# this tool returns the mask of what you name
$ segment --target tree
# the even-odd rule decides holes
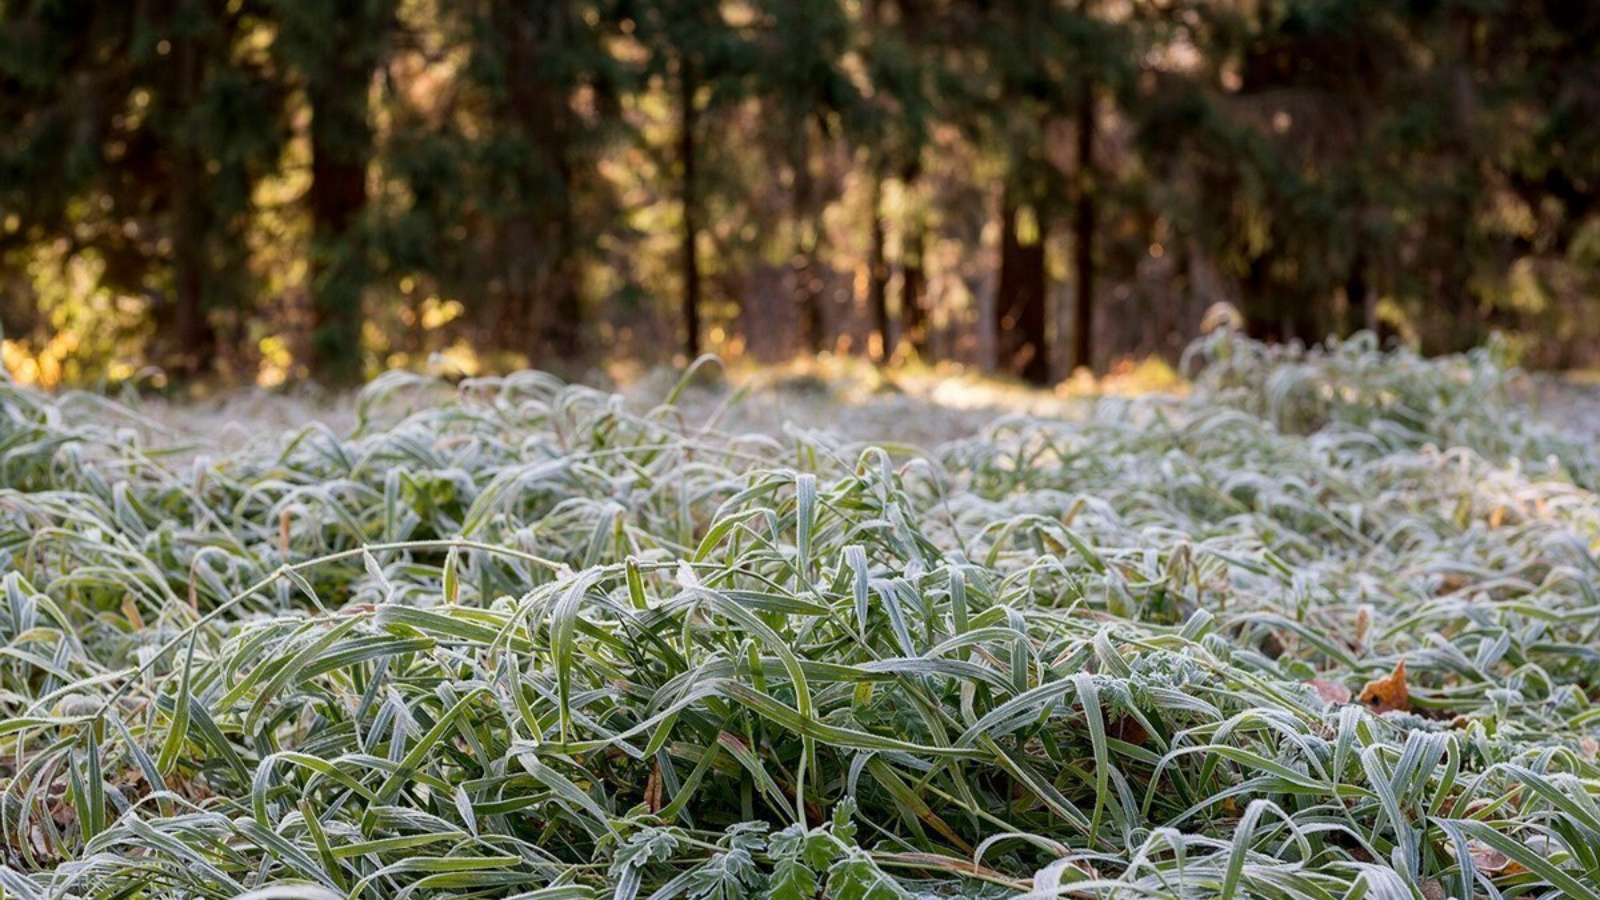
[[[671,82],[678,115],[675,169],[680,210],[679,246],[680,312],[686,356],[691,360],[701,354],[702,277],[698,246],[701,234],[701,212],[707,188],[699,174],[701,132],[708,118],[715,120],[720,109],[741,96],[756,64],[748,35],[728,22],[721,0],[664,0],[660,2],[625,1],[613,13],[621,20],[631,24],[634,35],[647,52],[639,83],[647,86],[653,77]]]
[[[21,124],[0,152],[0,194],[16,225],[2,241],[15,245],[50,241],[57,235],[72,234],[72,251],[102,261],[101,284],[115,293],[149,298],[152,317],[159,326],[155,357],[178,375],[197,376],[213,368],[218,350],[214,313],[248,303],[247,245],[253,187],[275,163],[284,139],[281,93],[268,60],[247,38],[263,25],[259,3],[212,0],[162,0],[143,4],[23,3],[4,8],[0,58],[4,118]]]
[[[310,266],[312,325],[309,363],[313,375],[326,384],[347,385],[360,380],[363,370],[362,334],[363,296],[372,272],[362,225],[368,201],[368,168],[375,154],[370,86],[391,49],[396,9],[394,0],[352,0],[348,3],[307,5],[276,0],[278,36],[274,44],[295,78],[310,113],[309,140],[312,174],[305,201],[312,223]]]
[[[827,347],[827,324],[822,305],[823,282],[821,257],[826,237],[822,219],[832,188],[822,169],[828,147],[839,134],[841,119],[859,114],[861,100],[859,89],[842,65],[851,38],[850,22],[838,0],[761,0],[762,26],[758,40],[763,62],[757,69],[755,90],[763,104],[770,145],[787,167],[790,184],[789,229],[792,247],[791,264],[805,349],[817,354]]]
[[[972,67],[979,75],[965,83],[950,114],[965,122],[973,140],[1000,159],[1000,227],[999,274],[993,314],[999,368],[1037,385],[1051,380],[1049,292],[1046,252],[1050,232],[1065,189],[1064,175],[1048,155],[1050,125],[1066,111],[1079,82],[1069,76],[1067,62],[1083,58],[1072,39],[1082,24],[1070,10],[1042,0],[995,6],[973,0],[960,9],[960,56],[976,60]],[[1006,104],[993,103],[996,96],[1010,98]]]
[[[863,5],[859,51],[865,59],[871,91],[848,124],[854,143],[864,147],[869,187],[867,302],[872,318],[880,363],[890,358],[896,350],[892,339],[888,298],[890,274],[886,250],[888,224],[882,207],[885,182],[897,174],[903,196],[914,193],[934,112],[930,73],[937,55],[936,32],[924,23],[926,11],[918,0],[871,0]],[[927,352],[926,327],[921,261],[925,224],[915,203],[906,203],[900,223],[900,340],[919,354]]]

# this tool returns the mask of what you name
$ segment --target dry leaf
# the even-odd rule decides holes
[[[1425,900],[1446,900],[1448,895],[1444,887],[1439,881],[1430,879],[1421,885],[1421,892]]]
[[[121,609],[125,617],[136,632],[144,630],[145,626],[142,617],[137,608],[131,596],[125,597],[121,605]]]
[[[1109,722],[1107,729],[1109,735],[1127,743],[1142,747],[1150,737],[1144,727],[1133,716],[1123,716]]]
[[[663,781],[660,768],[659,761],[655,761],[645,787],[645,800],[647,807],[652,814],[660,812],[663,807]]]
[[[1359,697],[1360,701],[1379,714],[1395,711],[1410,711],[1411,705],[1406,676],[1405,660],[1401,659],[1397,664],[1392,673],[1369,683],[1364,687]]]
[[[1342,705],[1350,702],[1352,696],[1348,687],[1341,683],[1318,678],[1312,678],[1310,683],[1320,697],[1328,703],[1335,705]]]
[[[1477,841],[1468,841],[1468,851],[1476,870],[1488,874],[1498,874],[1506,870],[1511,861],[1502,853]]]

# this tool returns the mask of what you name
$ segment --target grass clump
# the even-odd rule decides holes
[[[391,374],[365,389],[354,434],[312,426],[221,455],[86,394],[46,397],[0,382],[0,834],[0,890],[14,897],[496,897],[691,900],[940,897],[1600,897],[1599,508],[1591,491],[1594,453],[1502,402],[1507,375],[1483,355],[1428,361],[1354,344],[1286,355],[1225,333],[1196,348],[1191,396],[1103,400],[1082,422],[1003,417],[980,435],[927,451],[888,450],[798,428],[784,437],[727,434],[670,404],[640,412],[611,395],[530,373],[459,384]]]

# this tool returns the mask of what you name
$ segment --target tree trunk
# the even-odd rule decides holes
[[[697,124],[696,91],[698,86],[692,61],[686,56],[680,60],[681,116],[679,153],[682,170],[682,271],[683,285],[682,308],[685,332],[685,353],[690,362],[700,355],[700,273],[697,252],[698,224],[695,133]]]
[[[826,348],[826,326],[819,280],[814,270],[814,260],[811,254],[802,250],[796,257],[795,276],[797,282],[801,312],[801,327],[805,350],[813,355],[822,353]]]
[[[361,335],[363,289],[366,275],[358,223],[366,203],[367,124],[365,91],[352,91],[342,78],[339,83],[325,85],[309,93],[313,119],[311,129],[312,182],[307,195],[313,223],[311,263],[313,331],[310,362],[313,375],[326,385],[356,384],[362,374]],[[364,73],[349,72],[351,79],[364,80]]]
[[[174,309],[172,322],[175,345],[168,354],[174,369],[183,376],[192,378],[211,368],[214,360],[216,337],[206,310],[209,215],[203,181],[206,169],[204,161],[187,139],[181,137],[171,156],[170,200],[173,218]],[[202,76],[200,55],[192,40],[186,39],[178,42],[175,62],[179,103],[186,109],[196,102]]]
[[[1095,371],[1092,349],[1093,332],[1095,264],[1093,243],[1097,220],[1097,204],[1093,149],[1096,127],[1093,85],[1085,79],[1077,114],[1078,193],[1074,220],[1074,254],[1075,304],[1073,365]]]
[[[174,220],[173,235],[174,288],[173,329],[174,344],[169,355],[173,369],[182,376],[192,378],[212,368],[215,350],[215,332],[207,314],[205,290],[207,282],[207,213],[198,180],[205,166],[193,152],[175,153],[173,178],[171,185]]]
[[[820,224],[813,212],[815,186],[810,167],[809,131],[807,123],[803,119],[798,124],[797,154],[794,158],[794,217],[796,224],[795,250],[792,263],[800,312],[800,322],[805,348],[810,354],[819,354],[826,349],[825,319],[822,307],[821,281],[816,272],[816,253],[820,235]]]
[[[901,337],[919,357],[926,357],[928,350],[928,318],[925,298],[926,280],[923,257],[925,252],[925,223],[920,211],[914,209],[904,222],[901,243],[901,286],[900,299]],[[906,167],[902,175],[904,190],[908,193],[913,190],[920,173],[920,166],[914,163]]]
[[[215,332],[207,314],[204,288],[206,280],[204,275],[205,237],[198,223],[191,219],[197,214],[192,210],[186,213],[179,213],[179,221],[174,230],[174,335],[176,343],[172,357],[176,371],[186,377],[195,377],[212,368],[215,350]],[[193,202],[186,189],[175,184],[175,200],[180,200],[186,206]],[[179,182],[187,180],[180,175]]]
[[[307,70],[305,88],[310,114],[311,183],[306,196],[312,222],[310,265],[312,327],[310,363],[313,376],[327,385],[355,385],[362,377],[363,294],[370,274],[361,223],[367,204],[367,168],[374,151],[368,86],[383,57],[394,10],[393,3],[367,1],[333,13],[330,33],[310,42],[317,57]]]
[[[874,162],[871,175],[870,209],[870,247],[868,264],[867,297],[876,343],[871,349],[874,362],[881,364],[887,362],[892,352],[887,295],[888,270],[885,255],[885,228],[881,214],[883,174],[881,164]]]
[[[496,4],[492,7],[493,25],[504,37],[504,93],[495,105],[495,119],[527,140],[531,152],[509,164],[506,176],[515,187],[514,211],[496,225],[498,252],[494,265],[506,284],[507,305],[492,343],[503,349],[529,354],[544,352],[559,356],[579,356],[583,345],[582,272],[577,258],[572,194],[577,175],[571,155],[573,125],[567,90],[552,82],[547,61],[552,49],[572,39],[568,7],[562,4]]]
[[[1358,248],[1353,257],[1346,278],[1344,288],[1346,303],[1346,322],[1341,323],[1342,329],[1348,334],[1369,326],[1369,309],[1368,296],[1370,292],[1364,249]]]
[[[1047,277],[1045,263],[1044,217],[1017,205],[1008,188],[1002,211],[1001,264],[995,307],[999,365],[1001,369],[1032,384],[1045,385],[1051,381],[1047,334]],[[1019,221],[1026,211],[1035,220],[1029,228]]]

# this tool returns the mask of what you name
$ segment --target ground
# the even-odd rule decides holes
[[[1028,415],[1070,420],[1083,418],[1099,398],[1185,392],[1187,385],[1111,378],[1094,384],[1070,383],[1057,390],[1043,390],[976,375],[925,370],[881,376],[863,364],[809,365],[767,369],[743,368],[733,374],[693,382],[679,401],[690,418],[717,415],[721,431],[782,435],[789,426],[832,434],[847,441],[904,443],[930,449],[944,442],[971,436],[1003,416]],[[302,388],[281,391],[237,390],[199,400],[143,398],[132,405],[169,431],[173,439],[187,437],[231,451],[261,439],[262,434],[281,434],[311,422],[322,422],[338,433],[348,432],[356,423],[356,398]],[[1600,376],[1580,372],[1523,374],[1509,381],[1515,405],[1535,418],[1578,435],[1600,439]],[[610,386],[633,408],[646,411],[670,393],[681,373],[664,368],[620,381],[600,369],[590,373],[590,382]]]

